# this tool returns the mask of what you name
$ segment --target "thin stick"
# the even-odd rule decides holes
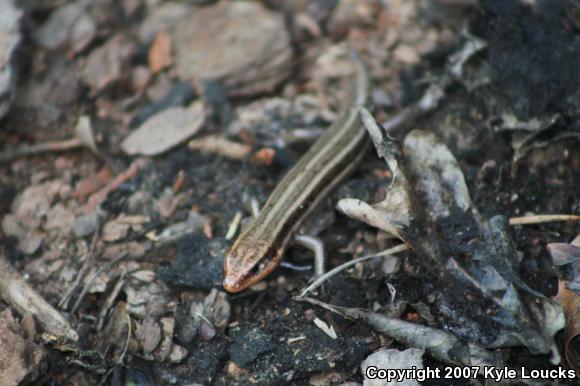
[[[231,223],[225,236],[226,239],[229,240],[233,239],[233,238],[237,232],[241,222],[242,218],[242,214],[239,210],[235,215],[234,218]]]
[[[75,313],[87,292],[90,288],[94,281],[98,276],[98,275],[106,270],[111,268],[125,257],[127,253],[122,253],[114,259],[110,261],[105,264],[101,265],[101,267],[95,271],[86,283],[83,288],[79,296],[71,309],[70,313],[73,314]]]
[[[66,292],[58,304],[58,308],[64,309],[68,308],[68,304],[74,292],[89,269],[94,255],[95,250],[99,232],[95,232],[92,239],[88,254],[83,265],[79,271],[73,283]]]
[[[0,298],[13,307],[22,315],[31,314],[39,323],[46,332],[60,339],[74,341],[78,341],[78,335],[65,318],[54,308],[39,294],[33,289],[2,255],[0,255]]]
[[[191,140],[187,146],[191,149],[198,150],[219,155],[228,158],[241,161],[245,159],[250,154],[251,146],[232,141],[227,139],[221,135],[209,135],[202,138]]]
[[[321,276],[306,288],[302,292],[299,296],[300,299],[305,296],[309,292],[317,288],[325,281],[351,266],[363,261],[369,260],[375,258],[388,256],[410,249],[406,244],[401,244],[376,254],[366,256],[355,259],[338,266]]]
[[[32,155],[36,155],[49,152],[61,151],[65,151],[82,147],[84,145],[80,139],[76,138],[66,139],[67,140],[49,142],[30,145],[25,145],[12,149],[8,149],[0,152],[0,162],[5,162],[13,159]]]
[[[532,215],[517,217],[513,217],[509,219],[509,225],[529,225],[542,223],[553,222],[565,222],[570,221],[575,222],[580,221],[580,215],[562,214],[549,214],[545,215]]]
[[[408,246],[404,244],[399,245],[374,255],[370,255],[355,259],[338,266],[321,276],[305,289],[302,292],[299,296],[300,298],[304,297],[307,293],[319,287],[322,283],[338,273],[355,264],[364,261],[374,258],[379,257],[389,256],[402,251],[409,250]],[[509,218],[509,224],[513,226],[516,225],[528,225],[551,222],[574,221],[580,221],[580,215],[560,214],[556,215],[534,215]]]
[[[97,332],[101,331],[104,325],[106,318],[106,316],[111,308],[112,308],[118,295],[123,287],[125,283],[125,278],[127,273],[126,269],[123,269],[122,273],[107,297],[100,308],[97,315],[97,319],[96,330]]]

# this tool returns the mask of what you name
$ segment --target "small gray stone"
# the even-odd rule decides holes
[[[291,74],[293,53],[290,43],[290,36],[285,28],[282,15],[269,10],[259,2],[237,1],[235,2],[220,2],[214,5],[192,9],[187,17],[183,17],[176,22],[172,33],[175,52],[175,70],[180,79],[188,81],[195,87],[201,87],[205,81],[220,81],[228,96],[248,96],[270,92]]]
[[[87,236],[93,233],[97,229],[98,223],[98,217],[96,212],[88,215],[77,217],[74,221],[72,225],[72,229],[76,237],[79,238]]]

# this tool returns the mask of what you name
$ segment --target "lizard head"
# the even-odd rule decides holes
[[[258,241],[253,241],[249,243],[245,241],[239,240],[230,249],[225,256],[224,265],[224,278],[223,285],[225,290],[232,293],[240,292],[257,283],[263,279],[276,269],[282,260],[282,251],[276,248],[271,247],[268,243],[262,243]]]

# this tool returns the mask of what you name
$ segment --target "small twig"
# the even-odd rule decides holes
[[[376,254],[366,256],[355,259],[336,267],[320,277],[302,291],[298,298],[304,297],[308,293],[313,290],[317,288],[324,282],[330,278],[334,276],[340,272],[360,262],[368,260],[375,258],[388,256],[410,249],[406,244],[401,244]]]
[[[253,196],[250,200],[250,207],[252,214],[252,215],[254,218],[258,217],[260,210],[260,206],[257,199],[254,197]]]
[[[90,119],[85,116],[81,116],[75,128],[75,133],[74,137],[65,140],[53,141],[36,144],[19,146],[14,149],[7,149],[0,153],[0,163],[12,160],[12,159],[51,152],[60,152],[86,147],[92,151],[98,157],[105,160],[102,154],[98,151],[94,137]]]
[[[66,150],[76,149],[84,146],[83,142],[78,137],[59,141],[54,141],[31,145],[26,145],[20,146],[14,149],[8,149],[0,152],[0,162],[6,162],[18,158],[51,152],[68,151]]]
[[[89,253],[83,265],[77,275],[73,283],[65,293],[59,302],[57,306],[65,311],[68,306],[68,304],[73,294],[90,267],[90,264],[92,260],[92,254]]]
[[[235,215],[234,218],[231,223],[225,236],[225,239],[230,240],[234,237],[237,232],[242,219],[242,214],[239,210]]]
[[[99,383],[98,386],[104,386],[107,381],[109,377],[116,367],[116,365],[114,365],[108,369],[104,374]]]
[[[358,258],[336,267],[320,277],[302,291],[298,298],[301,298],[311,291],[317,288],[325,281],[351,266],[352,266],[360,262],[379,257],[389,256],[409,249],[408,245],[402,244],[399,245],[374,255],[370,255]],[[533,215],[529,216],[515,217],[509,219],[509,225],[527,225],[550,222],[567,221],[580,221],[580,215]]]
[[[209,135],[202,138],[191,140],[187,146],[191,149],[198,150],[219,155],[235,160],[243,160],[250,154],[251,148],[250,146],[229,140],[221,135]]]
[[[46,332],[60,339],[65,340],[78,341],[78,334],[72,328],[66,319],[26,282],[23,278],[1,254],[0,256],[0,298],[13,307],[22,315],[30,314],[35,318]]]
[[[127,253],[123,253],[114,259],[104,264],[98,269],[92,275],[83,288],[79,296],[71,309],[70,313],[73,314],[75,313],[87,292],[94,281],[98,276],[102,272],[112,267],[126,256]]]
[[[186,175],[184,171],[180,170],[177,175],[176,179],[172,187],[172,191],[175,193],[179,192],[183,186],[186,180]]]
[[[198,317],[208,325],[212,327],[213,327],[213,325],[211,321],[205,316],[201,312],[197,312],[193,315],[197,317]]]
[[[344,316],[343,314],[338,311],[338,309],[327,303],[321,301],[315,298],[313,298],[306,296],[300,296],[300,297],[296,299],[296,300],[312,304],[320,307],[324,309],[342,316]],[[356,316],[352,318],[356,320]]]
[[[529,225],[542,223],[553,222],[569,222],[567,221],[575,222],[580,221],[580,215],[562,214],[555,214],[551,215],[532,215],[517,217],[513,217],[509,219],[509,225]]]
[[[374,330],[409,347],[418,348],[425,351],[434,358],[442,362],[454,365],[467,366],[505,366],[500,358],[492,351],[473,343],[466,343],[449,332],[395,318],[390,317],[363,309],[341,307],[322,302],[312,298],[306,297],[297,300],[310,303],[349,319],[364,321]],[[456,349],[461,351],[462,355],[452,355]]]
[[[98,233],[100,232],[95,232],[92,239],[88,254],[83,265],[77,275],[73,283],[66,292],[58,303],[58,307],[62,309],[66,309],[74,291],[76,290],[82,279],[88,271],[91,262],[94,255],[94,252],[98,238]]]
[[[125,344],[121,353],[117,361],[118,365],[122,365],[127,352],[129,347],[130,342],[132,335],[132,324],[130,315],[128,313],[126,314],[127,318],[127,330],[128,328],[127,334],[127,338],[125,342]]]
[[[101,331],[105,322],[106,316],[113,305],[125,283],[125,278],[127,273],[125,268],[122,273],[107,297],[103,303],[100,309],[97,314],[97,318],[96,331]]]

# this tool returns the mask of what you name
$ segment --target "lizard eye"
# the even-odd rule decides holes
[[[255,277],[263,275],[265,273],[267,274],[275,268],[276,264],[274,264],[274,259],[272,255],[268,254],[257,264],[252,267],[248,274],[248,277]]]
[[[261,263],[254,265],[249,273],[249,276],[253,276],[252,277],[260,273],[262,270],[264,266],[264,264],[262,261]]]
[[[271,257],[267,257],[257,264],[251,269],[250,274],[252,276],[258,275],[260,273],[265,269],[272,263],[272,259]]]

